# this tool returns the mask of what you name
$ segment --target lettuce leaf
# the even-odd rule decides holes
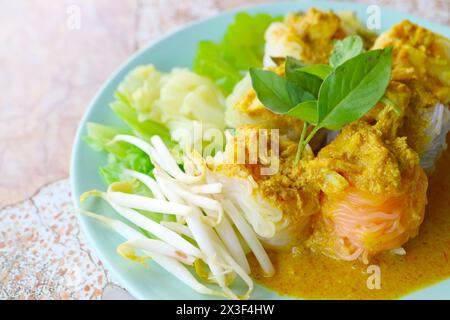
[[[114,128],[96,123],[88,123],[87,128],[88,134],[83,139],[93,149],[100,152],[104,151],[107,152],[107,164],[104,166],[99,168],[99,172],[102,178],[107,185],[116,182],[121,181],[126,177],[122,177],[122,172],[125,168],[149,174],[153,168],[153,166],[147,154],[138,148],[128,143],[120,142],[110,143],[116,134],[130,134],[130,132],[126,130]]]
[[[147,120],[141,121],[139,120],[137,111],[132,107],[131,107],[126,99],[117,92],[116,91],[116,96],[117,100],[110,104],[111,109],[115,112],[115,114],[129,126],[134,134],[146,140],[148,140],[151,136],[155,135],[159,135],[168,146],[173,146],[169,131],[166,126],[158,122],[151,120]]]
[[[111,127],[96,123],[89,122],[91,123],[87,123],[87,135],[83,137],[83,140],[94,150],[99,152],[104,151],[114,154],[120,157],[124,156],[127,148],[122,142],[111,144],[108,143],[118,134],[130,134],[130,132],[126,130]]]
[[[151,162],[149,158],[145,153],[138,149],[133,146],[133,148],[130,148],[125,156],[120,158],[113,154],[108,154],[108,161],[106,165],[99,168],[99,172],[106,185],[110,185],[112,183],[122,181],[127,179],[127,177],[124,177],[122,173],[124,169],[128,169],[137,171],[146,174],[150,174],[154,167]]]
[[[247,70],[251,67],[261,67],[264,53],[264,34],[266,29],[272,22],[281,20],[281,17],[273,17],[268,14],[262,13],[252,16],[246,13],[238,13],[233,23],[229,25],[228,29],[223,39],[220,43],[215,43],[211,41],[200,41],[194,63],[194,71],[199,74],[213,79],[225,94],[229,94],[237,83],[241,80]]]

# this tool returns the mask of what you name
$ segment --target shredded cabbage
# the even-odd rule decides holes
[[[223,118],[224,108],[224,97],[218,88],[208,78],[200,76],[186,69],[174,69],[165,79],[164,83],[161,88],[161,92],[160,99],[154,104],[163,111],[161,111],[161,119],[163,123],[168,123],[173,120],[198,120],[204,123],[212,124],[212,125],[222,130],[225,126]]]
[[[214,127],[222,131],[225,127],[224,118],[224,97],[218,88],[210,79],[198,75],[186,69],[175,69],[168,73],[159,72],[153,65],[138,66],[128,74],[115,92],[116,100],[109,105],[115,113],[129,128],[128,130],[118,129],[90,122],[87,126],[88,134],[83,138],[95,151],[107,151],[108,164],[99,169],[100,174],[107,185],[123,180],[122,170],[129,169],[146,174],[150,173],[153,167],[149,158],[143,151],[131,144],[121,142],[117,143],[110,143],[116,135],[125,134],[132,134],[147,141],[153,136],[158,135],[170,147],[174,146],[173,140],[179,141],[183,150],[199,143],[202,148],[203,134],[197,136],[193,133],[195,129],[195,123],[201,123],[204,131]],[[185,137],[196,137],[197,141],[191,141]]]
[[[117,92],[127,104],[131,106],[137,111],[139,120],[142,121],[150,119],[152,120],[159,121],[160,117],[160,110],[152,107],[160,95],[162,75],[153,65],[144,65],[136,68],[130,72],[119,86]]]
[[[130,72],[119,86],[116,95],[122,104],[113,104],[113,109],[117,112],[119,108],[131,107],[137,114],[137,119],[142,122],[148,120],[162,123],[166,125],[174,120],[198,120],[206,123],[210,123],[219,128],[224,129],[223,113],[224,111],[224,98],[221,92],[210,79],[196,74],[188,69],[175,68],[168,74],[160,72],[152,65],[138,67]]]

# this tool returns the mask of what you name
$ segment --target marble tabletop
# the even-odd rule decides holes
[[[265,2],[260,0],[126,0],[118,1],[98,0],[45,0],[39,1],[17,0],[0,0],[0,87],[2,91],[0,98],[0,189],[0,299],[133,299],[130,295],[114,281],[98,259],[90,250],[78,225],[72,204],[68,179],[70,151],[78,123],[90,100],[108,76],[132,53],[174,28],[234,7]],[[410,12],[443,24],[450,25],[450,0],[356,0],[363,3],[386,5],[401,11]]]

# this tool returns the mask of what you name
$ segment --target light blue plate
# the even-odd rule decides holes
[[[312,6],[322,9],[332,9],[336,11],[351,10],[356,12],[360,20],[365,21],[367,17],[366,10],[368,6],[359,4],[312,1],[310,2],[293,2],[270,4],[237,9],[193,24],[170,34],[153,43],[130,58],[102,87],[88,108],[79,126],[73,148],[71,164],[71,183],[73,199],[76,208],[79,207],[79,197],[83,192],[93,189],[106,189],[98,173],[98,167],[104,164],[106,160],[104,155],[92,151],[81,139],[86,133],[86,122],[95,122],[119,126],[123,125],[112,112],[108,105],[113,99],[113,93],[126,74],[136,66],[144,64],[153,64],[159,69],[167,71],[174,67],[191,67],[197,47],[197,43],[201,40],[209,39],[217,41],[221,39],[229,23],[233,21],[234,15],[240,11],[245,11],[251,14],[262,12],[278,15],[297,10],[305,10]],[[134,296],[141,299],[207,299],[211,298],[196,293],[155,264],[150,264],[150,268],[145,268],[135,263],[125,260],[116,253],[116,246],[123,241],[120,237],[97,222],[83,216],[79,215],[80,224],[90,244],[116,280]],[[450,38],[450,28],[443,26],[406,14],[383,8],[381,12],[382,32],[388,28],[404,19],[408,19],[445,36]],[[412,299],[429,299],[450,298],[450,279],[416,292],[406,297]],[[257,285],[252,298],[257,299],[280,299],[278,295]],[[92,210],[110,215],[114,215],[111,209],[97,200]]]

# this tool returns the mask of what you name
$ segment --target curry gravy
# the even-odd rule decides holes
[[[276,270],[276,274],[272,277],[264,277],[254,258],[250,258],[251,267],[254,272],[253,276],[258,283],[283,295],[313,299],[390,299],[397,298],[450,277],[450,169],[450,147],[441,157],[437,164],[435,172],[429,177],[428,200],[424,221],[420,228],[420,234],[403,246],[408,254],[401,256],[385,253],[373,258],[369,265],[374,264],[379,266],[381,270],[381,289],[368,289],[366,281],[374,273],[367,273],[368,266],[358,261],[348,262],[335,260],[301,247],[295,248],[291,251],[274,251],[268,252]]]

